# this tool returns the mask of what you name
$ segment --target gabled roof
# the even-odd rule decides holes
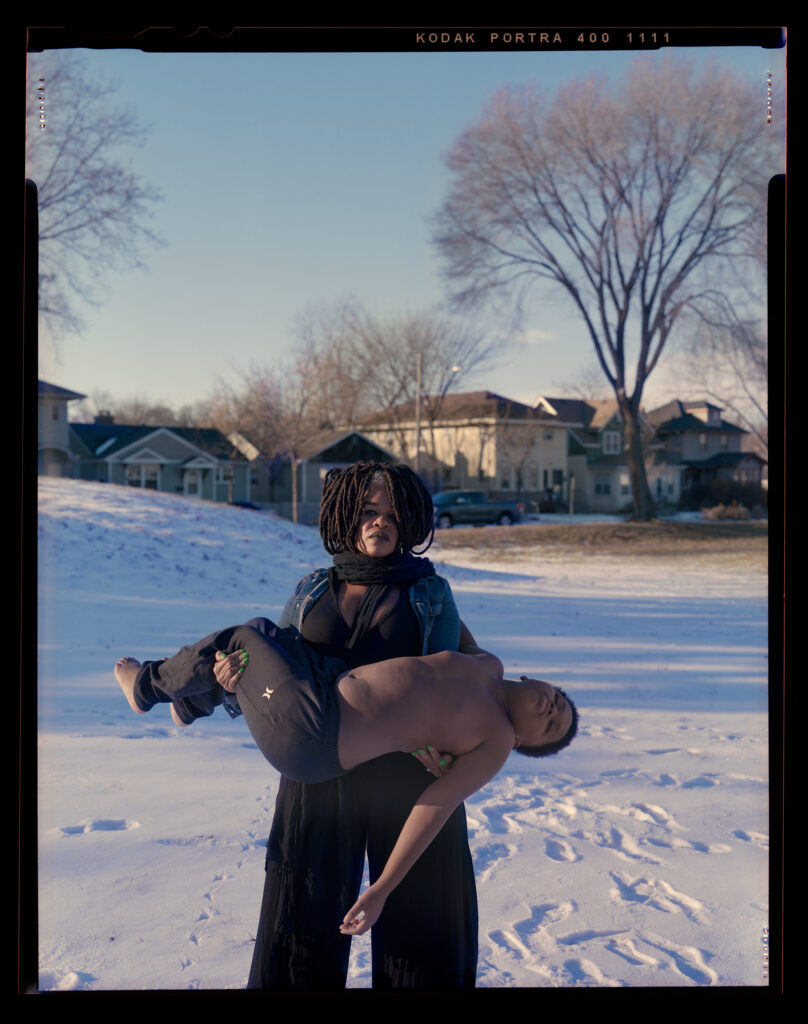
[[[440,408],[439,421],[473,419],[529,419],[546,422],[553,422],[557,418],[545,408],[536,408],[489,391],[475,391],[463,393],[450,393],[443,397]],[[386,410],[371,414],[360,421],[361,425],[368,427],[384,426],[392,422],[400,424],[414,421],[416,417],[415,401],[409,401]],[[423,396],[422,401],[422,419],[427,420],[430,403],[437,400],[436,396]]]
[[[86,397],[84,394],[78,393],[49,383],[42,380],[38,380],[38,395],[43,396],[48,396],[68,400],[81,399]]]
[[[309,460],[314,460],[316,456],[326,454],[339,446],[345,447],[344,442],[348,442],[348,448],[353,447],[359,449],[372,449],[365,458],[372,454],[377,453],[391,461],[395,461],[394,456],[375,441],[368,437],[358,430],[332,430],[323,430],[301,448],[300,457]]]
[[[584,400],[580,399],[556,398],[545,396],[541,396],[537,399],[536,406],[540,406],[550,414],[555,414],[559,420],[567,424],[593,430],[598,430],[605,426],[618,410],[617,400],[613,398]]]
[[[218,459],[234,461],[239,456],[236,448],[221,432],[213,428],[197,428],[150,426],[108,423],[104,422],[88,424],[70,423],[70,429],[89,452],[98,457],[106,458],[139,441],[159,432],[165,431],[173,434],[194,447]]]
[[[577,425],[583,425],[587,423],[591,415],[591,411],[584,399],[556,398],[541,395],[536,401],[534,408],[542,408],[549,414],[557,417],[560,421]]]
[[[720,413],[720,407],[701,401],[683,402],[677,399],[669,402],[645,414],[646,421],[656,429],[657,435],[664,433],[706,432],[715,431],[745,434],[747,431],[719,417],[718,422],[710,423],[694,415],[689,410],[696,408],[710,408]]]
[[[592,416],[588,424],[589,430],[598,430],[604,428],[618,412],[618,404],[616,399],[596,399],[590,401],[588,404],[593,407],[593,411]]]

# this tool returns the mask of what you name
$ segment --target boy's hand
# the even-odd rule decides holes
[[[249,656],[246,650],[240,650],[228,655],[221,651],[216,651],[213,670],[216,680],[222,687],[230,692],[234,692],[237,683],[249,660]]]
[[[361,935],[368,931],[379,918],[386,900],[386,895],[382,895],[371,885],[359,898],[345,916],[340,927],[341,933],[345,935]]]
[[[449,770],[454,759],[453,755],[441,752],[429,744],[426,748],[417,750],[412,752],[412,756],[416,758],[427,770],[437,778],[446,774]]]

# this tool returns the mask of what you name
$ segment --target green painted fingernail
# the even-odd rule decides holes
[[[446,758],[442,758],[439,763],[441,767],[446,765]]]

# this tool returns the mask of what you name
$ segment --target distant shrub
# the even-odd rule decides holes
[[[749,510],[738,502],[734,501],[727,505],[719,504],[710,508],[706,508],[702,509],[702,518],[709,520],[747,520],[751,519]]]
[[[711,508],[720,504],[727,505],[738,503],[748,508],[758,506],[765,509],[767,505],[767,493],[760,485],[720,479],[706,484],[696,484],[689,487],[682,500],[682,507],[693,510]]]

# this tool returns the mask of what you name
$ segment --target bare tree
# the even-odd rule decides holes
[[[277,458],[289,462],[291,470],[292,504],[293,521],[298,522],[298,469],[310,446],[331,424],[323,424],[319,377],[312,369],[311,353],[302,350],[295,358],[280,366],[261,366],[254,364],[240,372],[242,387],[237,389],[219,382],[209,401],[212,423],[227,436],[234,431],[244,436],[267,458]]]
[[[172,407],[159,401],[138,394],[127,398],[115,398],[106,390],[96,389],[91,394],[75,404],[70,413],[71,420],[75,422],[87,422],[98,417],[109,416],[114,423],[130,425],[165,426],[195,426],[202,425],[206,415],[205,403],[197,403],[195,407],[186,406],[178,412]]]
[[[314,386],[308,388],[310,417],[324,429],[342,426],[354,426],[360,417],[373,410],[372,381],[378,370],[365,356],[357,342],[356,326],[363,316],[356,302],[350,299],[331,304],[316,304],[308,307],[297,319],[294,330],[297,350],[296,364],[307,367],[307,375]]]
[[[29,55],[26,113],[26,176],[34,181],[38,189],[40,274],[39,289],[40,314],[53,339],[64,331],[77,332],[82,326],[79,305],[99,303],[100,285],[107,272],[141,266],[141,253],[145,245],[160,243],[148,226],[159,193],[145,182],[126,163],[125,150],[142,144],[148,134],[133,111],[110,106],[110,95],[115,87],[90,77],[85,59],[71,50]]]
[[[418,439],[412,451],[408,449],[407,438],[416,417],[421,423],[427,449],[436,465],[435,424],[440,420],[447,394],[460,389],[462,383],[491,363],[501,350],[480,328],[458,318],[434,311],[406,312],[380,319],[355,306],[350,322],[354,342],[352,359],[371,370],[365,382],[367,398],[373,409],[389,411],[391,429],[397,434],[403,459],[418,466]]]
[[[626,433],[635,518],[650,518],[653,508],[643,463],[640,405],[645,384],[656,365],[681,312],[713,285],[725,262],[753,255],[765,223],[760,198],[774,142],[767,142],[760,97],[737,75],[713,67],[698,75],[689,63],[669,59],[657,65],[642,57],[624,80],[610,84],[595,79],[567,82],[555,97],[541,97],[533,87],[506,89],[497,93],[477,123],[460,135],[447,159],[452,178],[449,195],[437,216],[435,240],[444,259],[455,302],[463,306],[500,294],[521,303],[532,285],[548,283],[563,290],[586,325],[598,362],[616,397]],[[633,367],[626,349],[634,348]]]

